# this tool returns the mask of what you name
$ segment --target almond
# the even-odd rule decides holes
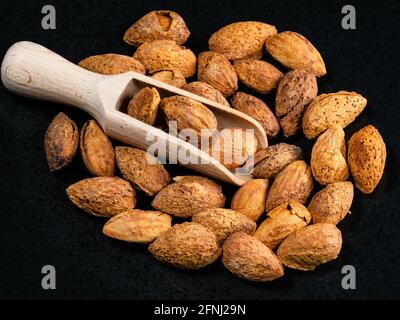
[[[268,137],[272,138],[276,136],[280,129],[279,124],[275,116],[268,106],[261,100],[251,95],[242,92],[238,92],[233,96],[231,101],[233,108],[246,114],[258,121],[264,129]]]
[[[202,225],[215,234],[219,243],[224,242],[227,237],[232,234],[236,232],[243,232],[249,234],[253,234],[256,228],[256,223],[244,215],[239,212],[233,210],[220,208],[214,209],[208,209],[204,211],[194,214],[191,221],[198,223]]]
[[[277,255],[282,264],[290,268],[306,271],[313,270],[318,266],[332,260],[336,259],[341,249],[342,243],[341,231],[332,224],[321,223],[317,223],[301,229],[293,233],[284,240],[278,249]]]
[[[344,182],[337,182],[329,185],[314,195],[310,202],[308,209],[312,216],[313,223],[330,223],[335,225],[341,221],[349,212],[353,200],[354,192],[353,184],[348,181]]]
[[[201,136],[202,130],[207,130],[212,131],[217,129],[217,120],[213,113],[205,106],[201,103],[189,98],[181,96],[172,96],[167,98],[162,99],[160,106],[164,113],[168,121],[176,121],[178,131],[186,129],[192,129],[200,138]]]
[[[257,138],[255,136],[253,131],[240,128],[225,128],[216,135],[212,137],[211,145],[209,153],[212,157],[216,159],[229,170],[232,170],[244,164],[248,158],[256,152],[258,144]]]
[[[238,232],[231,235],[225,242],[223,246],[223,251],[222,262],[227,269],[237,276],[250,281],[260,281],[265,282],[272,281],[283,276],[284,272],[282,265],[271,249],[255,238],[247,234],[240,232]]]
[[[204,82],[196,81],[194,81],[182,87],[182,89],[203,97],[214,101],[219,103],[225,106],[230,107],[229,103],[228,102],[222,94],[222,93],[210,85]]]
[[[328,129],[322,134],[319,136],[312,149],[311,160],[311,167],[314,178],[322,185],[327,185],[335,182],[347,180],[349,173],[346,161],[346,153],[345,134],[343,130],[340,126],[337,125]]]
[[[281,204],[268,213],[268,218],[262,222],[256,231],[254,237],[259,240],[271,249],[275,249],[285,238],[297,230],[307,226],[311,219],[310,213],[301,203],[294,201]]]
[[[136,204],[136,194],[128,182],[117,177],[95,177],[82,180],[68,187],[66,191],[69,198],[76,206],[85,211],[96,216],[109,217],[134,208]]]
[[[109,219],[103,227],[103,233],[109,237],[124,241],[138,243],[149,243],[159,236],[166,232],[171,226],[171,222],[172,218],[167,214],[157,211],[145,211],[136,209],[132,209],[118,214]]]
[[[251,158],[247,162],[244,166],[250,169],[254,166],[254,168],[251,172],[254,177],[265,179],[273,178],[280,172],[289,164],[297,160],[302,159],[302,149],[296,146],[284,143],[278,143],[280,144],[273,145],[259,151]]]
[[[251,59],[241,60],[235,61],[234,65],[233,65],[239,79],[244,85],[248,87],[252,90],[264,94],[269,93],[278,86],[278,84],[283,75],[277,68],[270,64],[264,61]]]
[[[212,34],[208,42],[210,50],[224,55],[229,60],[233,60],[251,58],[259,59],[262,55],[262,49],[267,38],[273,35],[277,32],[274,26],[260,22],[252,21],[246,21],[244,22],[238,22],[227,25]]]
[[[154,125],[157,117],[158,109],[160,101],[160,96],[157,90],[158,89],[146,87],[136,93],[132,99],[131,99],[127,108],[127,114],[145,123],[150,125]]]
[[[291,201],[297,201],[303,204],[305,203],[310,195],[313,188],[313,181],[310,167],[302,160],[298,160],[286,166],[276,177],[272,185],[266,200],[266,210],[268,212],[279,205]]]
[[[145,75],[145,68],[143,64],[135,58],[128,56],[117,54],[113,54],[104,54],[92,56],[88,57],[83,60],[79,62],[79,66],[90,71],[106,75],[119,74],[131,71],[137,72]]]
[[[314,139],[330,127],[336,124],[344,128],[355,120],[355,119],[363,110],[367,104],[367,100],[359,94],[352,92],[340,91],[336,93],[325,94],[320,95],[311,102],[304,114],[302,121],[303,132],[308,139]]]
[[[168,69],[177,70],[181,72],[185,78],[193,76],[196,69],[196,57],[192,51],[176,44],[175,41],[169,40],[154,40],[154,41],[143,43],[136,51],[133,57],[141,62],[149,73],[153,73],[161,69]]]
[[[173,40],[178,44],[184,44],[190,35],[190,33],[182,17],[175,12],[167,10],[160,10],[158,11],[151,11],[134,23],[124,34],[123,40],[130,45],[134,46],[138,46],[146,42],[149,42],[155,40]]]
[[[109,140],[95,120],[88,120],[82,128],[80,139],[80,147],[82,158],[86,167],[93,176],[114,176],[115,166],[115,156],[113,146]]]
[[[355,181],[356,187],[362,192],[368,194],[373,192],[382,177],[384,170],[386,159],[386,146],[378,130],[373,125],[368,125],[353,134],[349,141],[348,148],[348,161],[351,173]]]
[[[285,31],[268,38],[266,41],[266,48],[268,52],[274,59],[278,61],[286,67],[290,69],[310,69],[317,76],[322,76],[326,74],[326,70],[324,62],[318,50],[303,36],[295,32]]]
[[[154,79],[158,80],[170,85],[180,88],[187,84],[185,78],[181,72],[177,70],[159,70],[154,73],[151,77]]]
[[[152,205],[156,209],[178,217],[187,218],[191,217],[195,213],[214,208],[222,208],[224,205],[226,200],[221,190],[221,186],[212,181],[207,178],[198,176],[185,176],[174,178],[175,183],[170,184],[159,192],[153,200]]]
[[[305,69],[297,69],[287,73],[281,80],[278,85],[275,103],[275,111],[281,125],[285,137],[289,137],[293,135],[298,131],[304,111],[309,104],[317,95],[318,89],[316,77],[313,73]]]
[[[187,222],[180,224],[176,224],[166,232],[157,238],[154,242],[149,245],[149,250],[156,259],[162,262],[175,267],[183,269],[198,269],[206,266],[214,262],[221,255],[221,249],[214,234],[200,224]]]
[[[122,177],[144,192],[149,196],[153,196],[169,184],[170,180],[169,174],[164,167],[155,157],[143,150],[129,147],[116,147],[115,151],[118,167],[121,172]]]
[[[269,181],[266,179],[254,179],[244,184],[234,195],[232,199],[231,205],[231,209],[235,210],[245,215],[252,220],[256,222],[265,211],[265,207],[266,199],[268,193],[269,187]]]
[[[74,121],[64,114],[60,112],[51,122],[46,132],[44,142],[44,147],[47,161],[50,171],[60,170],[69,164],[75,156],[78,144],[79,136],[78,129]]]
[[[238,79],[235,71],[233,67],[227,59],[222,54],[214,53],[216,52],[207,51],[199,54],[198,61],[198,81],[205,82],[221,92],[225,98],[233,94],[237,90],[238,86]]]

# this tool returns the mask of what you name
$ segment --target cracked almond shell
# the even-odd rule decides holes
[[[196,70],[196,57],[192,51],[176,44],[175,41],[169,40],[154,40],[154,41],[143,43],[136,51],[133,57],[142,63],[150,74],[159,71],[157,70],[168,69],[180,71],[185,78],[193,76]]]
[[[186,85],[186,80],[182,73],[180,71],[176,70],[159,70],[152,74],[151,78],[158,80],[165,83],[176,87],[181,88],[185,85]]]
[[[224,97],[227,97],[235,93],[238,87],[238,80],[237,75],[233,67],[227,59],[221,54],[215,52],[207,51],[199,54],[198,61],[198,74],[197,72],[198,81],[205,82],[221,92]]]
[[[180,45],[186,42],[190,35],[190,33],[182,17],[175,12],[167,10],[160,10],[158,11],[151,11],[135,22],[124,34],[123,40],[130,45],[134,46],[138,46],[146,42],[149,42],[155,40],[173,40]]]
[[[302,124],[304,135],[309,139],[314,139],[330,127],[335,125],[339,125],[344,128],[355,120],[357,116],[361,113],[367,104],[367,100],[362,96],[354,92],[341,91],[329,94],[323,94],[316,97],[309,105],[305,112],[302,120]]]
[[[247,234],[253,234],[256,229],[256,223],[249,218],[243,214],[237,211],[228,209],[218,208],[213,209],[208,209],[204,211],[194,214],[192,218],[192,222],[198,223],[202,225],[215,234],[219,243],[221,243],[230,235],[236,232],[243,232]]]
[[[188,218],[194,214],[208,209],[217,208],[222,208],[225,203],[225,197],[222,192],[220,185],[207,178],[198,176],[183,176],[181,177],[175,177],[174,182],[163,189],[157,194],[152,203],[153,207],[158,210],[172,215],[177,217]]]
[[[224,55],[229,60],[234,60],[250,58],[260,59],[262,55],[262,49],[267,38],[277,33],[275,26],[260,22],[252,21],[245,21],[243,22],[238,22],[227,25],[212,34],[208,42],[209,48],[210,50]]]
[[[116,147],[115,150],[117,164],[123,178],[132,183],[136,187],[144,192],[149,196],[153,196],[170,183],[170,175],[164,167],[155,157],[143,150],[130,147]]]
[[[383,175],[386,159],[386,147],[383,139],[377,129],[373,125],[368,125],[353,134],[348,143],[348,162],[351,173],[355,181],[355,186],[362,192],[368,194],[373,192]]]
[[[275,111],[283,131],[285,137],[289,137],[295,134],[298,130],[301,124],[301,120],[305,110],[310,103],[317,95],[318,89],[316,77],[313,73],[305,69],[296,69],[285,74],[279,83],[277,90],[275,102]]]
[[[313,188],[313,180],[310,167],[302,160],[298,160],[293,162],[285,167],[276,177],[269,191],[266,202],[266,207],[267,213],[279,205],[291,201],[297,201],[303,204],[306,202],[310,195]]]
[[[176,224],[166,232],[158,237],[157,237],[155,241],[149,245],[149,251],[159,261],[174,267],[184,269],[198,269],[206,266],[214,262],[221,255],[221,249],[214,234],[200,224],[192,222],[187,222],[180,224]]]
[[[92,178],[87,178],[69,186],[66,191],[69,198],[77,207],[93,215],[103,217],[110,217],[117,214],[134,208],[136,204],[136,194],[134,190],[128,182],[117,177],[96,177]]]
[[[310,212],[301,203],[292,200],[291,202],[282,204],[270,211],[266,220],[263,221],[254,234],[255,237],[271,249],[275,249],[285,238],[297,230],[307,226],[311,219]]]
[[[157,118],[158,110],[161,99],[157,89],[153,88],[145,87],[139,91],[133,96],[128,105],[127,110],[128,115],[137,119],[145,123],[153,126]]]
[[[80,147],[82,158],[86,167],[93,176],[114,176],[115,166],[115,156],[113,147],[108,138],[95,120],[88,120],[81,129],[80,142]]]
[[[290,268],[306,271],[313,270],[320,265],[328,262],[337,258],[341,249],[342,243],[342,238],[340,230],[332,224],[320,223],[310,225],[295,232],[286,238],[278,248],[277,255],[282,264]]]
[[[74,121],[60,111],[52,121],[46,131],[44,142],[44,147],[47,161],[50,171],[60,170],[69,164],[73,159],[76,153],[79,139],[79,134],[78,129]]]
[[[231,205],[231,209],[235,210],[245,215],[252,220],[256,222],[261,216],[265,212],[265,208],[266,198],[268,193],[269,187],[269,181],[266,179],[253,179],[242,186],[237,190],[232,199]]]
[[[248,115],[259,122],[264,129],[268,137],[272,138],[276,136],[279,132],[280,128],[278,121],[273,113],[267,105],[261,100],[251,95],[241,92],[237,92],[232,98],[231,102],[233,108],[244,113]]]
[[[103,228],[103,233],[109,237],[124,241],[136,243],[149,243],[159,236],[166,232],[171,226],[171,222],[172,218],[167,214],[157,211],[145,211],[137,209],[127,210],[114,216],[107,221]]]
[[[143,64],[138,60],[132,57],[118,54],[102,54],[88,57],[79,62],[79,66],[90,71],[98,73],[107,75],[118,74],[124,73],[130,71],[134,71],[145,75],[145,68]]]
[[[211,100],[219,103],[228,107],[230,107],[230,105],[226,99],[219,90],[216,89],[210,85],[204,82],[196,81],[190,83],[183,86],[182,89]]]
[[[232,234],[224,243],[223,248],[222,262],[227,269],[237,276],[244,279],[252,281],[268,282],[274,280],[283,276],[284,272],[283,266],[271,249],[266,246],[257,239],[247,234],[240,232]]]
[[[289,69],[309,69],[317,76],[322,76],[326,74],[325,64],[318,50],[312,45],[310,41],[303,36],[295,32],[285,31],[268,38],[265,43],[267,52],[276,60]]]
[[[239,80],[246,86],[252,90],[259,93],[264,94],[270,93],[272,91],[278,86],[279,82],[283,75],[277,68],[265,61],[250,59],[245,60],[241,60],[235,61],[233,65]]]
[[[314,195],[309,204],[308,209],[312,216],[313,223],[330,223],[335,225],[341,221],[349,212],[353,200],[354,192],[353,184],[348,181],[344,182],[338,182],[330,184]]]

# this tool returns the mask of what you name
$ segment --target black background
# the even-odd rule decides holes
[[[398,76],[400,72],[399,53],[400,6],[398,1],[237,1],[152,1],[148,0],[100,1],[8,1],[0,0],[0,57],[3,57],[8,47],[18,40],[34,41],[46,46],[75,63],[89,55],[111,52],[131,55],[135,51],[121,40],[125,30],[136,20],[149,11],[157,9],[173,9],[183,16],[192,34],[186,45],[197,53],[207,49],[207,40],[211,33],[229,23],[242,20],[258,20],[276,25],[279,31],[290,30],[299,32],[312,41],[321,53],[327,66],[328,75],[319,80],[319,93],[353,89],[368,98],[368,106],[356,122],[346,129],[347,138],[362,126],[371,123],[377,127],[386,141],[388,155],[385,174],[380,185],[372,195],[366,196],[357,191],[350,216],[338,226],[343,232],[344,242],[342,252],[337,260],[320,267],[314,272],[305,273],[286,269],[284,277],[272,283],[264,284],[247,282],[235,277],[224,269],[220,261],[204,269],[196,271],[184,271],[170,268],[155,261],[144,246],[123,243],[102,236],[101,230],[104,220],[86,214],[75,207],[68,200],[64,190],[68,185],[89,176],[79,154],[68,168],[58,173],[49,173],[43,149],[44,132],[52,119],[60,110],[66,113],[81,127],[88,118],[83,112],[60,105],[21,98],[0,87],[0,215],[0,298],[5,299],[282,299],[379,299],[400,298],[399,253],[400,244],[399,181],[399,83]],[[57,11],[57,30],[43,30],[41,26],[41,7],[47,4],[53,4]],[[41,267],[48,264],[55,265],[57,272],[57,289],[45,291],[41,287]],[[357,14],[357,30],[343,30],[341,26],[341,8],[346,4],[354,4]],[[357,290],[343,290],[341,286],[341,267],[350,264],[357,270]],[[312,144],[300,135],[289,141],[301,145],[308,155]],[[167,166],[172,176],[191,172],[178,166]],[[149,199],[140,194],[138,208],[149,208]],[[223,184],[223,189],[229,201],[236,188]],[[265,99],[272,106],[273,96]]]

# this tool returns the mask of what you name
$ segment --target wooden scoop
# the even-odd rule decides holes
[[[196,164],[182,164],[185,166],[209,176],[237,185],[242,185],[252,178],[248,175],[236,174],[231,172],[220,163],[204,152],[185,141],[133,118],[118,110],[143,87],[154,87],[159,91],[161,98],[173,95],[185,96],[203,103],[214,113],[218,121],[218,129],[227,128],[238,128],[253,129],[258,140],[259,149],[267,147],[267,138],[265,132],[259,123],[247,115],[218,103],[135,72],[128,72],[123,74],[108,76],[97,74],[86,70],[68,61],[44,47],[34,43],[24,41],[16,43],[10,47],[5,56],[1,68],[1,76],[4,86],[14,93],[36,99],[41,99],[74,106],[86,111],[97,121],[108,136],[122,142],[145,150],[154,142],[146,139],[149,133],[161,143],[168,143],[169,148],[196,155],[200,161]],[[170,159],[174,156],[169,155],[170,160],[176,161],[180,159]]]

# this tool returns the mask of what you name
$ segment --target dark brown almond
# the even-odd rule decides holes
[[[150,125],[154,125],[157,117],[158,109],[161,100],[157,89],[153,88],[145,87],[135,94],[135,96],[131,99],[127,108],[127,114],[141,121]]]

